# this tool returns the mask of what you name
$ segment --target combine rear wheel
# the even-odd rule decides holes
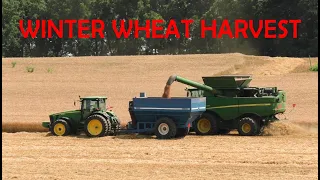
[[[218,126],[217,128],[218,117],[215,116],[208,113],[203,113],[202,116],[195,121],[195,131],[197,135],[205,135],[218,134]]]
[[[110,131],[111,127],[110,121],[102,116],[100,115],[92,115],[88,117],[85,123],[85,129],[84,127],[85,132],[88,137],[101,137],[105,135]]]
[[[260,133],[260,129],[258,123],[253,119],[249,117],[245,117],[241,119],[238,126],[238,131],[240,135],[245,136],[251,136],[258,135]]]
[[[51,132],[53,135],[60,136],[64,136],[69,135],[70,131],[70,127],[68,123],[65,120],[59,119],[53,123],[51,128]]]
[[[176,126],[173,120],[169,118],[165,117],[166,118],[160,118],[160,119],[156,121],[154,128],[155,126],[155,132],[154,132],[157,138],[160,139],[168,139],[172,138],[176,136],[177,130]]]

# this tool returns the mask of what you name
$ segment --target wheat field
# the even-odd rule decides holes
[[[251,56],[236,53],[232,54],[221,54],[161,56],[127,56],[52,58],[2,58],[2,65],[2,132],[2,178],[8,179],[195,179],[317,179],[318,175],[318,72],[308,72],[309,59],[299,58]],[[191,134],[182,139],[164,140],[157,140],[153,137],[134,135],[124,135],[91,139],[83,136],[54,137],[40,126],[42,121],[49,121],[48,114],[80,108],[73,103],[81,96],[99,95],[108,97],[108,104],[120,118],[123,124],[129,121],[128,102],[141,92],[146,92],[147,96],[162,96],[167,79],[172,73],[201,83],[201,77],[223,74],[253,74],[252,86],[275,86],[287,92],[287,112],[280,122],[269,127],[263,136],[251,137],[238,136],[236,130],[225,136],[196,136]],[[185,96],[184,85],[175,82],[171,87],[171,96]],[[27,72],[26,67],[34,67],[33,73]],[[318,59],[314,58],[311,63],[317,63]],[[296,104],[294,110],[291,104]]]

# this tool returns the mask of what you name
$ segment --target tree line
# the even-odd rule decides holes
[[[196,1],[190,0],[58,0],[2,0],[2,57],[40,57],[65,56],[69,55],[78,56],[132,55],[167,54],[195,54],[240,52],[245,54],[275,56],[290,56],[297,57],[318,56],[318,0],[200,0]],[[41,38],[40,34],[33,38],[23,38],[19,29],[19,23],[21,19],[34,21],[40,19],[48,20],[75,19],[99,19],[104,21],[106,27],[112,27],[111,20],[139,20],[141,27],[146,20],[161,19],[165,22],[162,26],[166,27],[171,19],[175,20],[181,36],[185,37],[184,26],[180,21],[186,19],[193,19],[194,21],[190,26],[190,38],[178,38],[171,36],[161,39],[146,38],[142,35],[135,39],[133,33],[127,38],[117,38],[112,28],[105,28],[103,37],[83,39],[77,38],[77,26],[72,27],[75,35],[72,39],[65,35],[63,39],[56,36],[49,38]],[[288,38],[267,39],[262,36],[258,38],[231,38],[227,37],[217,38],[212,38],[210,33],[204,38],[200,38],[200,19],[210,20],[215,19],[220,20],[229,19],[231,27],[233,27],[232,20],[238,19],[253,20],[257,22],[261,19],[273,19],[277,20],[290,19],[301,19],[298,29],[298,38],[292,38],[292,28],[288,28]],[[64,33],[68,33],[67,29]]]

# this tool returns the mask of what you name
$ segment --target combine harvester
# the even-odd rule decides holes
[[[194,87],[186,89],[188,97],[198,98],[201,97],[206,97],[206,112],[202,114],[199,118],[195,120],[192,126],[197,135],[228,134],[232,129],[237,129],[240,135],[252,136],[261,134],[265,126],[266,126],[271,122],[278,120],[275,115],[286,112],[286,93],[276,87],[249,87],[252,77],[249,75],[238,75],[209,77],[202,77],[204,84],[199,83],[174,75],[169,77],[165,89],[163,96],[165,98],[170,98],[170,86],[175,81]]]
[[[118,117],[113,112],[106,108],[106,97],[90,97],[80,98],[81,106],[81,110],[68,111],[49,115],[50,122],[43,122],[42,126],[49,129],[53,135],[64,136],[71,134],[77,134],[83,130],[88,137],[100,137],[108,135],[115,135],[125,133],[138,133],[155,134],[158,139],[168,139],[176,137],[183,137],[187,135],[191,126],[193,121],[201,116],[201,115],[206,109],[206,98],[192,98],[194,97],[176,98],[146,97],[145,93],[141,93],[139,98],[134,98],[129,103],[129,111],[132,121],[128,123],[125,129],[120,129],[120,122]]]

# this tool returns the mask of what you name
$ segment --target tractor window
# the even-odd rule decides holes
[[[103,110],[104,109],[106,109],[106,104],[105,99],[100,99],[99,102],[99,108]]]
[[[90,102],[90,111],[93,111],[93,109],[97,109],[98,107],[98,101],[93,100],[91,101]]]
[[[93,111],[93,109],[98,108],[98,101],[94,100],[83,100],[83,109],[86,110]]]

